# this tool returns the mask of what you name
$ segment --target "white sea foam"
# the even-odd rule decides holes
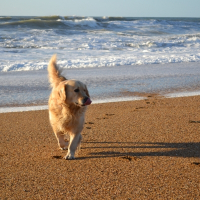
[[[48,108],[48,106],[46,105],[44,106],[37,106],[21,107],[5,107],[1,108],[0,106],[0,113],[4,113],[17,112],[33,111],[42,110],[47,110]]]
[[[193,92],[188,91],[186,92],[176,92],[167,94],[164,96],[168,98],[183,97],[192,96],[196,96],[200,95],[200,91],[191,91]]]
[[[83,19],[67,20],[59,20],[61,19],[57,20],[60,21],[64,23],[65,25],[72,26],[87,26],[93,28],[97,27],[98,26],[95,19],[94,19],[90,17],[88,18]]]
[[[5,34],[1,37],[6,39],[0,39],[0,51],[4,59],[0,60],[0,72],[36,70],[45,69],[47,66],[49,58],[56,52],[59,56],[59,60],[65,68],[74,68],[97,67],[110,66],[148,64],[163,63],[200,62],[200,33],[194,33],[178,35],[170,35],[166,36],[160,35],[146,36],[142,36],[132,33],[129,35],[131,31],[119,32],[116,34],[112,31],[96,31],[89,31],[85,34],[81,33],[79,35],[78,30],[74,30],[76,34],[62,35],[56,35],[54,30],[39,30],[33,29],[26,31],[30,34],[24,36],[24,32],[14,32],[9,35]],[[66,20],[58,19],[69,24],[77,24],[94,28],[98,23],[92,18],[87,18],[73,21],[71,20]]]
[[[59,57],[58,63],[64,68],[84,68],[107,67],[116,66],[129,65],[133,65],[156,64],[174,63],[195,62],[200,62],[200,53],[194,52],[195,50],[189,52],[179,53],[173,51],[163,52],[150,52],[147,50],[143,50],[139,55],[135,51],[135,54],[128,52],[125,54],[120,54],[120,52],[116,52],[113,54],[109,53],[99,53],[99,55],[97,58],[95,55],[91,56],[75,53],[73,54],[77,56],[71,60],[70,55],[66,56]],[[4,72],[13,71],[30,71],[37,70],[46,69],[48,64],[48,58],[45,63],[44,61],[27,62],[27,60],[20,59],[22,60],[10,61],[6,63],[4,61],[0,62],[0,71]],[[87,44],[85,47],[84,45],[80,48],[87,48]],[[53,56],[53,51],[52,54]]]

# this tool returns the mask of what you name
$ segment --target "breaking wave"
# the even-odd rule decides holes
[[[18,17],[4,16],[0,17],[0,51],[2,59],[0,61],[0,72],[17,71],[24,71],[46,69],[49,58],[54,54],[57,53],[62,66],[66,68],[103,67],[126,65],[135,65],[159,63],[188,62],[200,62],[200,18],[142,18],[120,17],[91,17],[69,16],[62,16],[55,15],[51,16],[28,17],[24,16]]]

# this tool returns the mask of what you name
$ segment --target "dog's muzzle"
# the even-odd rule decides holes
[[[84,98],[80,103],[75,103],[76,105],[81,106],[86,106],[91,104],[92,102],[90,98],[88,97]]]
[[[84,98],[82,106],[83,104],[83,106],[90,105],[92,103],[91,99],[89,97],[85,97],[87,98]]]

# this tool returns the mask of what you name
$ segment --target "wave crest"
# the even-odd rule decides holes
[[[90,17],[83,19],[67,20],[57,20],[62,22],[66,25],[71,26],[83,26],[81,27],[85,26],[93,28],[98,27],[96,20],[93,18]]]

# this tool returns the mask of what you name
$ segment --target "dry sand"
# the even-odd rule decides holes
[[[200,96],[169,99],[153,96],[149,96],[147,100],[101,104],[93,105],[89,106],[86,116],[86,123],[83,132],[83,140],[81,149],[76,156],[76,160],[65,160],[61,158],[67,153],[58,149],[57,142],[49,123],[48,118],[48,111],[36,111],[16,113],[10,113],[0,114],[1,157],[1,190],[0,199],[188,199],[200,199]]]

